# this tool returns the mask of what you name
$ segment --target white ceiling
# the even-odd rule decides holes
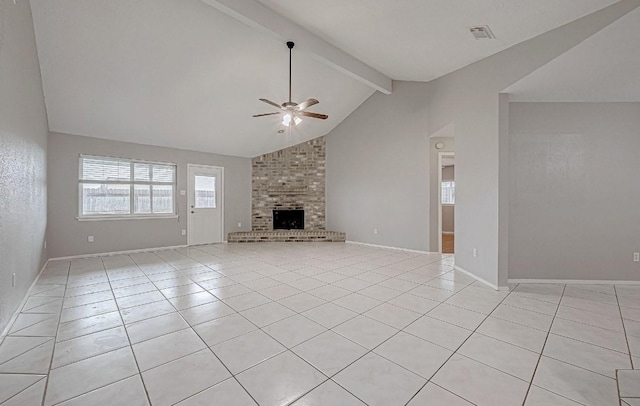
[[[50,129],[54,131],[124,141],[251,157],[299,143],[328,133],[374,92],[372,88],[319,60],[301,45],[294,49],[293,74],[293,100],[299,102],[314,96],[321,102],[308,110],[330,115],[327,121],[307,119],[290,133],[277,134],[283,127],[277,117],[251,118],[252,114],[275,111],[257,98],[267,98],[281,103],[287,99],[288,52],[283,40],[275,35],[251,27],[198,0],[31,0]],[[428,81],[611,4],[617,0],[429,0],[353,0],[347,1],[259,0],[323,39],[394,79]],[[488,24],[498,39],[491,41],[475,41],[468,31],[468,26]]]
[[[453,71],[526,40],[612,4],[618,0],[484,0],[480,1],[458,0],[348,0],[258,0],[278,12],[302,25],[312,32],[394,79],[416,81],[428,81]],[[475,40],[469,32],[468,26],[489,25],[497,40]]]
[[[537,102],[640,102],[640,47],[637,42],[640,38],[640,9],[636,9],[580,44],[505,90],[510,96],[510,101]]]
[[[251,118],[252,114],[272,112],[274,108],[257,100],[264,97],[282,104],[288,98],[288,49],[284,43],[249,27],[197,0],[31,0],[50,127],[51,131],[140,143],[250,157],[273,151],[326,134],[373,93],[372,89],[316,61],[299,49],[293,48],[293,100],[300,102],[314,96],[321,103],[307,110],[328,114],[329,120],[306,119],[290,133],[278,134],[282,126],[278,117]]]

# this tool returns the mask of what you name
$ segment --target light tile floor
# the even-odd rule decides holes
[[[209,246],[49,263],[0,348],[0,405],[39,405],[288,405],[524,405],[640,405],[640,375],[632,367],[640,362],[640,286],[586,285],[518,285],[505,292],[495,291],[454,270],[452,255],[423,254],[341,243],[301,244],[265,243]]]

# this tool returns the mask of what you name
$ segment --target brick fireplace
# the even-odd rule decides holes
[[[326,160],[325,137],[321,137],[285,149],[253,158],[252,163],[252,232],[229,233],[228,242],[277,241],[345,241],[344,233],[326,231],[325,222],[325,166]],[[304,227],[293,230],[274,230],[274,211],[291,211],[289,210],[304,211]]]

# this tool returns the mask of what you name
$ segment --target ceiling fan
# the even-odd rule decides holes
[[[261,98],[260,101],[271,105],[281,110],[282,111],[276,112],[252,115],[255,117],[259,117],[283,114],[283,119],[282,124],[288,127],[292,125],[297,125],[302,121],[301,117],[308,117],[326,120],[328,116],[324,114],[315,113],[304,111],[309,107],[319,103],[319,101],[312,98],[299,104],[291,101],[291,61],[292,49],[295,43],[289,40],[286,44],[289,49],[289,99],[281,105],[267,99]]]

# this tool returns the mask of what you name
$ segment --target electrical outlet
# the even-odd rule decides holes
[[[16,273],[13,273],[12,276],[12,287],[16,287],[17,277]]]
[[[377,235],[378,233],[378,229],[376,228],[372,231],[374,232],[372,233]]]
[[[94,241],[94,236],[89,236],[88,235],[87,240],[89,243],[93,243]]]
[[[47,246],[47,242],[45,239],[44,243],[44,247],[46,250]]]
[[[473,248],[473,257],[477,257],[478,256],[478,252],[477,248]]]
[[[182,196],[186,196],[186,190],[180,190],[179,194]]]
[[[186,229],[182,229],[181,231],[181,235],[184,236],[186,235]]]
[[[637,252],[633,254],[633,261],[636,262],[640,262],[640,253]]]
[[[242,227],[242,223],[240,222],[238,222],[238,226],[237,224],[238,228],[240,228]]]

